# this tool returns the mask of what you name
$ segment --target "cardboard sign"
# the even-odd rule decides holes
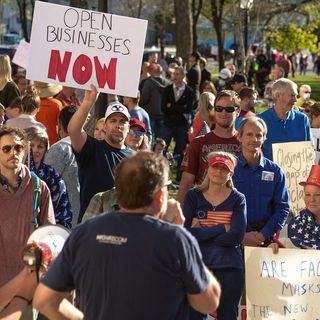
[[[92,83],[102,92],[135,97],[137,93],[147,26],[147,21],[138,19],[53,4],[36,0],[33,20],[27,74],[28,79],[61,84],[72,87],[88,89]]]
[[[315,153],[316,155],[315,164],[319,164],[320,160],[320,129],[318,128],[313,128],[311,129],[312,131],[314,143],[314,147]]]
[[[29,43],[24,40],[21,40],[18,46],[14,56],[12,60],[13,63],[25,69],[27,69],[29,57]]]
[[[302,142],[296,142],[286,143],[272,144],[273,154],[273,160],[281,167],[285,174],[286,182],[289,191],[290,201],[290,207],[295,215],[305,208],[305,204],[303,200],[303,188],[298,183],[306,180],[308,176],[312,166],[315,162],[315,154],[313,146],[310,141],[304,141]]]
[[[288,249],[280,249],[278,254],[273,254],[271,248],[259,248],[245,247],[246,292],[247,298],[247,319],[253,320],[257,319],[284,320],[284,319],[315,320],[319,319],[320,313],[319,295],[320,293],[320,251],[316,250]]]

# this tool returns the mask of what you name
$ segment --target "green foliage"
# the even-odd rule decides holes
[[[294,24],[289,24],[284,27],[279,31],[275,33],[270,31],[268,34],[268,42],[271,46],[279,51],[290,53],[294,53],[298,49],[306,49],[313,53],[317,51],[317,36],[312,33],[309,29],[304,29]]]

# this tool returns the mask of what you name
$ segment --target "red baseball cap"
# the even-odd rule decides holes
[[[225,157],[219,156],[215,156],[211,158],[208,164],[208,167],[214,166],[214,165],[219,163],[224,165],[228,168],[231,173],[234,173],[234,165],[233,161]]]
[[[146,130],[144,122],[143,122],[136,118],[131,118],[129,122],[130,128],[134,126],[136,126],[140,128],[140,129],[146,133]]]

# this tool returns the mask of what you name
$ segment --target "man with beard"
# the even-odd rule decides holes
[[[0,129],[0,217],[1,221],[0,228],[0,287],[19,273],[23,267],[20,251],[22,247],[26,242],[30,234],[38,225],[51,224],[55,224],[54,213],[50,196],[50,192],[47,186],[42,180],[34,178],[27,167],[23,163],[25,157],[27,152],[27,142],[24,134],[21,130],[14,128],[4,127]],[[37,208],[34,211],[36,191],[40,194]],[[38,188],[35,190],[37,184],[39,184]]]
[[[113,168],[125,157],[133,151],[130,148],[126,147],[124,142],[129,130],[129,125],[130,115],[127,108],[123,105],[119,103],[115,103],[108,106],[105,116],[105,124],[106,136],[105,140],[99,141],[88,135],[83,129],[85,123],[90,110],[97,98],[97,91],[95,87],[91,85],[91,91],[87,90],[83,101],[79,108],[70,121],[68,128],[68,132],[70,136],[73,149],[75,153],[79,171],[80,193],[80,210],[78,222],[80,222],[92,196],[99,192],[105,191],[111,189],[114,185],[114,179]]]
[[[238,95],[236,92],[229,90],[222,90],[217,96],[214,103],[216,125],[213,131],[205,135],[197,137],[191,142],[187,150],[181,165],[181,170],[183,171],[178,194],[177,199],[183,205],[185,195],[188,189],[192,188],[194,184],[198,184],[201,183],[206,173],[207,165],[207,156],[210,152],[219,151],[223,151],[232,153],[238,156],[241,150],[239,142],[237,139],[237,132],[235,129],[235,121],[240,112],[240,100]]]

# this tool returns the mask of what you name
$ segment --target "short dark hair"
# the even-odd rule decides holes
[[[232,90],[221,90],[217,95],[215,99],[214,105],[215,107],[217,103],[221,98],[225,97],[228,97],[235,103],[236,107],[240,108],[240,99],[238,93]]]
[[[309,109],[310,109],[310,112],[311,116],[316,116],[316,117],[320,115],[320,102],[315,102],[317,103],[312,104]]]
[[[201,56],[199,52],[195,51],[196,52],[193,52],[189,55],[195,58],[197,62],[198,61],[199,61]]]
[[[0,140],[3,136],[8,135],[10,135],[19,137],[23,142],[26,142],[27,140],[27,138],[23,130],[15,127],[10,127],[4,126],[0,128]]]
[[[247,84],[247,78],[245,74],[240,73],[236,73],[233,77],[231,81],[233,85],[235,83],[240,83],[245,82],[243,83]]]
[[[59,122],[64,130],[67,134],[68,130],[67,132],[68,125],[72,117],[78,109],[79,108],[78,106],[70,105],[71,106],[67,106],[62,109],[59,115]]]
[[[161,187],[167,182],[169,175],[168,162],[166,158],[157,156],[154,152],[146,151],[140,151],[123,159],[118,165],[115,170],[115,186],[117,191],[118,203],[122,208],[131,209],[136,209],[150,206],[153,201],[154,192]]]
[[[245,98],[249,98],[249,99],[253,97],[254,95],[258,95],[258,93],[255,89],[248,87],[244,87],[240,89],[239,93],[239,97],[242,101]]]

